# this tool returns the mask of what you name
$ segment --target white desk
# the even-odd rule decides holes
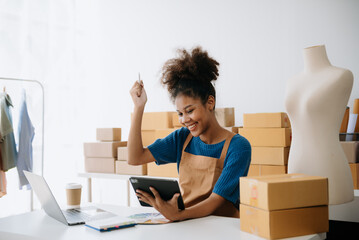
[[[134,227],[106,232],[102,233],[84,226],[85,225],[71,226],[67,226],[48,216],[41,210],[0,219],[0,240],[4,239],[8,240],[15,239],[23,240],[48,239],[54,240],[61,239],[84,239],[88,240],[95,239],[101,239],[158,240],[162,239],[169,240],[201,239],[212,240],[224,239],[249,240],[256,240],[263,239],[253,235],[240,231],[240,219],[212,216],[202,218],[179,222],[160,225],[138,225]],[[123,216],[128,216],[132,214],[155,211],[151,208],[134,208],[105,205],[98,205],[99,207]],[[324,240],[327,234],[323,233],[291,238],[288,239],[295,240]]]
[[[132,176],[128,175],[117,174],[103,173],[79,173],[78,176],[81,177],[87,178],[87,194],[88,192],[87,198],[88,202],[92,202],[92,179],[95,178],[115,179],[124,180],[128,183],[126,183],[127,187],[127,206],[130,206],[130,187],[129,178]]]

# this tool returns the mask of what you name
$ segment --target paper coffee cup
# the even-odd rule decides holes
[[[81,193],[82,185],[77,183],[68,183],[66,186],[67,204],[67,205],[72,206],[79,206],[81,202]]]

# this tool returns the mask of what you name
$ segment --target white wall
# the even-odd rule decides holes
[[[302,50],[306,47],[321,44],[326,44],[329,59],[333,65],[349,69],[353,72],[355,80],[349,106],[353,105],[353,99],[359,97],[359,87],[356,79],[359,74],[359,13],[359,2],[354,0],[281,0],[245,0],[205,0],[189,1],[144,0],[132,1],[105,0],[51,1],[40,0],[30,1],[10,1],[0,0],[0,76],[38,79],[44,83],[46,93],[45,144],[45,175],[61,203],[65,200],[63,186],[68,181],[86,182],[75,175],[83,169],[83,157],[82,142],[95,140],[95,128],[100,127],[122,127],[125,141],[129,130],[132,105],[128,92],[140,71],[149,97],[146,111],[162,111],[175,110],[166,91],[159,83],[159,74],[164,61],[175,56],[175,50],[179,47],[191,48],[199,44],[220,63],[220,76],[216,84],[218,107],[236,107],[236,125],[241,125],[243,112],[269,112],[284,111],[284,93],[287,80],[302,70]],[[99,197],[101,201],[125,204],[122,184],[115,196]],[[104,188],[108,181],[95,188]]]

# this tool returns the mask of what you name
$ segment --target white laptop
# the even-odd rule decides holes
[[[117,216],[117,215],[95,207],[90,207],[80,208],[61,210],[48,185],[44,178],[44,177],[38,175],[30,172],[24,171],[24,173],[31,186],[38,198],[45,212],[51,217],[65,224],[70,226],[72,225],[85,224],[85,222],[94,220],[107,218]]]

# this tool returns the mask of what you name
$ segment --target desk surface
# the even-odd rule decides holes
[[[221,239],[234,239],[238,240],[243,239],[254,240],[263,239],[256,236],[240,231],[240,220],[233,218],[210,216],[198,219],[160,225],[138,225],[134,227],[101,233],[97,231],[81,225],[73,226],[67,226],[48,216],[41,210],[32,212],[8,217],[0,219],[0,240],[5,239],[17,239],[21,240],[30,239],[84,239],[88,240],[95,239],[129,239],[150,240],[169,239],[173,240],[196,239],[216,240]],[[97,206],[122,216],[128,216],[132,214],[155,211],[151,208],[132,208],[119,206],[105,205],[97,205]],[[326,235],[325,234],[316,234],[292,238],[292,240],[308,240],[306,239],[317,240],[324,239]]]

